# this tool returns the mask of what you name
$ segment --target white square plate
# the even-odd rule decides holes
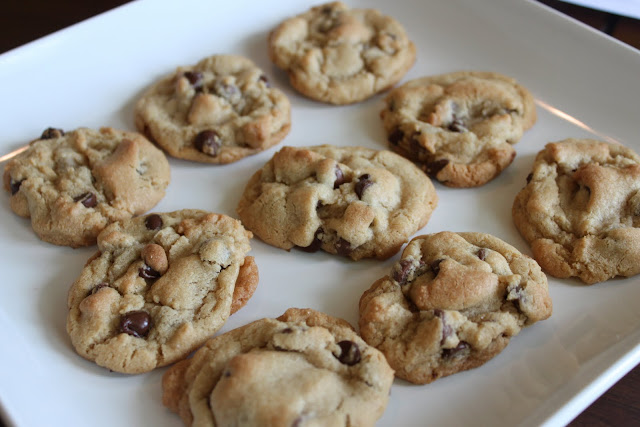
[[[148,84],[182,64],[191,64],[216,52],[247,55],[266,71],[275,86],[283,88],[292,101],[292,129],[284,144],[301,146],[325,143],[386,148],[379,115],[382,95],[356,105],[338,107],[312,102],[293,92],[284,74],[269,62],[265,48],[267,33],[284,18],[302,12],[312,4],[308,0],[160,1],[142,0],[127,5],[0,56],[1,107],[0,150],[2,154],[15,150],[50,126],[64,128],[111,126],[133,130],[132,106]],[[638,133],[640,102],[640,53],[533,2],[508,0],[352,1],[351,7],[375,7],[401,21],[417,47],[417,62],[403,80],[457,70],[491,70],[512,76],[532,91],[538,102],[539,121],[515,147],[518,154],[513,164],[491,183],[476,189],[449,189],[437,184],[440,203],[427,226],[417,234],[445,230],[490,232],[529,254],[530,250],[511,223],[511,201],[523,185],[535,155],[547,142],[572,137],[593,137],[622,142],[640,152]],[[419,387],[396,379],[388,407],[379,425],[512,425],[565,424],[640,360],[640,277],[584,286],[573,280],[549,280],[554,306],[553,317],[521,332],[502,353],[481,367]],[[180,419],[161,406],[161,369],[145,375],[128,376],[112,373],[75,355],[65,331],[67,290],[95,248],[71,249],[43,243],[32,232],[29,222],[11,213],[7,197],[0,197],[0,265],[3,273],[0,288],[0,403],[9,419],[18,426],[65,425],[179,426]],[[397,260],[352,262],[323,253],[284,252],[255,240],[252,246],[260,271],[260,283],[254,298],[226,324],[223,332],[262,317],[276,317],[292,306],[315,308],[357,324],[358,297]],[[239,196],[251,174],[263,165],[278,148],[227,166],[202,165],[171,159],[172,183],[155,212],[197,207],[234,216]]]

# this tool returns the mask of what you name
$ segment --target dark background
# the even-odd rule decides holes
[[[97,0],[89,1],[55,0],[4,0],[0,17],[0,53],[4,52],[90,17],[129,2],[122,0]],[[569,425],[573,426],[615,426],[640,425],[640,366],[635,368],[581,414]],[[538,0],[613,37],[640,50],[640,21],[634,19],[572,5],[555,0]],[[61,420],[51,420],[53,426]],[[0,419],[0,427],[5,426]]]

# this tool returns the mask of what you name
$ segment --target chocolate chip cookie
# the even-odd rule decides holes
[[[98,236],[99,252],[88,261],[80,276],[69,290],[67,328],[73,346],[80,355],[114,371],[126,373],[141,373],[172,363],[185,357],[198,347],[224,324],[232,310],[240,308],[252,294],[258,282],[257,267],[252,257],[248,257],[250,233],[243,228],[239,221],[226,216],[197,210],[185,210],[169,213],[153,214],[111,224]]]
[[[576,277],[588,284],[604,281],[617,276],[630,276],[640,273],[640,156],[625,146],[587,139],[570,139],[548,144],[538,153],[526,185],[516,196],[512,211],[514,222],[521,234],[531,245],[533,256],[547,273],[560,278]]]
[[[426,224],[437,204],[437,196],[429,179],[410,161],[389,151],[378,151],[361,147],[340,147],[325,145],[304,148],[284,147],[260,170],[253,175],[246,187],[236,211],[246,227],[266,243],[287,250],[294,247],[310,253],[322,249],[330,253],[347,256],[355,260],[370,257],[385,259],[395,254],[410,236]]]
[[[222,164],[233,162],[262,151],[280,142],[290,130],[290,104],[286,96],[279,90],[271,86],[265,74],[250,60],[240,56],[226,55],[215,55],[202,60],[194,66],[179,67],[175,72],[156,83],[142,97],[136,105],[135,120],[137,128],[174,157],[205,163]]]
[[[382,351],[398,377],[419,384],[429,383],[441,377],[480,366],[499,353],[522,328],[549,317],[552,309],[546,277],[534,260],[519,253],[516,249],[497,238],[487,234],[443,232],[417,237],[410,242],[389,274],[376,282],[361,296],[359,325],[361,334],[366,342]]]
[[[163,404],[180,415],[186,425],[211,426],[215,425],[282,426],[317,425],[372,426],[385,410],[394,374],[381,353],[364,342],[345,321],[308,309],[290,309],[277,319],[262,319],[209,340],[194,356],[171,367],[163,376]]]
[[[485,72],[456,72],[412,80],[390,92],[385,100],[386,105],[381,114],[388,141],[393,150],[419,163],[428,175],[450,187],[472,187],[481,185],[493,179],[512,162],[516,154],[512,145],[519,141],[524,131],[530,128],[537,120],[533,95],[513,79],[497,73]]]
[[[401,25],[396,20],[373,9],[351,9],[341,2],[333,2],[314,7],[307,12],[284,21],[269,34],[269,54],[273,62],[288,73],[292,86],[302,94],[312,99],[334,104],[347,104],[361,101],[389,88],[401,79],[415,61],[415,48]]]
[[[99,131],[83,128],[66,133],[62,129],[49,128],[24,151],[11,160],[5,167],[3,179],[5,189],[11,194],[10,203],[12,210],[20,216],[31,219],[32,228],[42,240],[55,244],[76,247],[95,244],[98,233],[111,222],[128,218],[145,212],[154,206],[163,198],[170,179],[170,167],[164,154],[140,134],[102,127]]]

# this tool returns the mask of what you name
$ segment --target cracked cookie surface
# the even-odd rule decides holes
[[[336,104],[346,104],[361,101],[390,87],[400,80],[415,61],[415,48],[403,28],[396,20],[373,9],[351,9],[341,2],[334,2],[314,7],[305,13],[286,20],[269,34],[269,54],[273,62],[288,73],[292,86],[302,94],[315,100]]]
[[[247,256],[251,234],[236,220],[226,216],[197,210],[185,210],[174,212],[149,215],[111,224],[98,237],[99,252],[87,262],[81,274],[69,291],[68,304],[67,331],[77,352],[82,356],[114,371],[126,373],[142,373],[183,358],[200,345],[222,326],[232,311],[239,309],[250,297],[258,282],[258,270],[253,258]]]
[[[419,164],[428,175],[450,187],[472,187],[481,185],[494,178],[512,162],[516,154],[512,145],[519,141],[524,131],[530,128],[537,120],[533,96],[513,79],[497,73],[467,71],[424,77],[410,81],[390,92],[385,100],[386,104],[381,116],[390,146],[397,152]]]
[[[549,317],[552,310],[552,303],[548,293],[547,279],[536,262],[496,237],[480,233],[441,233],[416,237],[407,245],[400,260],[393,267],[389,275],[378,280],[361,296],[359,326],[363,339],[383,352],[397,376],[417,384],[429,383],[441,377],[480,366],[499,353],[522,328]]]
[[[295,247],[311,253],[321,249],[330,253],[347,256],[355,260],[371,257],[385,259],[395,254],[410,236],[426,224],[437,204],[437,196],[430,180],[410,161],[389,151],[378,151],[361,147],[340,147],[325,145],[304,148],[283,147],[250,180],[236,210],[244,225],[266,243],[287,250]]]
[[[230,163],[260,152],[278,143],[288,134],[290,127],[290,104],[283,92],[271,86],[265,74],[250,60],[240,56],[226,55],[215,55],[204,59],[195,65],[180,67],[173,73],[153,85],[136,104],[135,121],[137,128],[174,157],[206,163],[219,164]]]
[[[514,223],[522,235],[531,245],[533,256],[545,271],[556,277],[563,278],[576,277],[588,284],[604,281],[617,276],[627,277],[640,273],[640,156],[632,150],[624,146],[595,140],[570,138],[562,141],[548,144],[538,153],[526,185],[516,196],[512,210]]]
[[[191,358],[172,366],[163,376],[163,404],[180,415],[186,425],[211,426],[215,425],[280,426],[328,425],[333,426],[373,426],[385,409],[393,379],[393,372],[381,353],[364,342],[347,322],[310,309],[290,309],[277,319],[262,319],[211,339]]]
[[[48,128],[39,139],[31,142],[28,148],[13,159],[5,166],[3,179],[5,189],[11,194],[10,205],[13,211],[20,216],[31,219],[32,228],[41,239],[50,243],[74,247],[93,245],[99,232],[110,223],[144,213],[153,207],[163,198],[170,179],[170,170],[168,162],[164,154],[140,134],[107,128],[96,130],[82,128],[66,133],[60,129]]]

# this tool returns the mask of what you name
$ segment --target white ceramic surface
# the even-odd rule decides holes
[[[292,128],[285,145],[337,144],[386,148],[380,119],[381,95],[358,105],[335,107],[304,99],[290,88],[285,75],[269,62],[265,48],[267,32],[285,17],[307,10],[309,0],[160,1],[142,0],[125,6],[0,56],[0,155],[18,148],[50,126],[66,129],[107,125],[133,130],[132,107],[145,87],[180,64],[190,64],[216,52],[248,55],[264,69],[274,85],[283,89],[292,100]],[[525,181],[535,154],[546,142],[572,137],[599,137],[619,141],[640,151],[638,132],[640,113],[640,53],[533,2],[508,0],[350,1],[352,7],[376,7],[402,21],[417,46],[417,61],[404,80],[425,75],[465,69],[492,70],[513,76],[532,91],[539,103],[539,120],[517,145],[516,161],[493,182],[479,188],[464,190],[436,186],[441,202],[422,233],[445,230],[489,232],[530,254],[529,248],[511,223],[511,202]],[[451,376],[423,387],[396,380],[381,426],[416,425],[529,425],[566,423],[640,360],[640,287],[640,278],[614,280],[588,287],[574,280],[549,280],[555,311],[550,319],[521,332],[502,353],[481,368]],[[27,221],[11,213],[7,195],[0,197],[0,406],[17,426],[65,425],[178,426],[181,420],[161,406],[160,382],[164,369],[144,375],[124,376],[103,369],[75,355],[65,331],[67,290],[95,248],[73,249],[53,246],[38,240]],[[278,316],[290,306],[311,307],[357,323],[357,303],[361,294],[397,260],[352,262],[323,253],[284,252],[254,240],[253,249],[260,271],[260,285],[248,305],[230,319],[223,332],[265,316]],[[278,148],[227,166],[200,165],[172,159],[172,183],[156,211],[200,208],[232,215],[246,181]]]

